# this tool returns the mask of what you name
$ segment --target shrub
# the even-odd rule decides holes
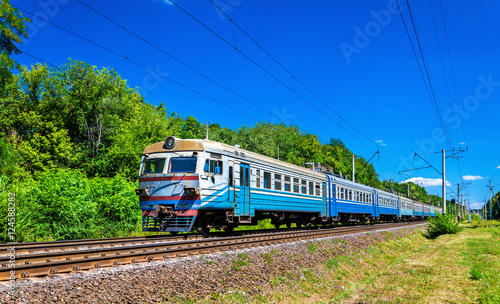
[[[480,215],[474,214],[472,214],[471,217],[471,222],[480,222],[481,220],[479,216]]]
[[[139,228],[140,212],[137,199],[134,190],[134,184],[126,181],[124,177],[102,178],[87,178],[84,173],[77,170],[61,169],[52,169],[35,174],[33,177],[8,183],[4,177],[0,177],[0,198],[2,202],[0,210],[0,226],[5,232],[7,204],[4,204],[7,193],[16,193],[16,240],[20,242],[61,240],[123,236]],[[5,242],[8,236],[3,232],[0,236],[0,241]]]
[[[437,216],[429,219],[429,223],[427,228],[427,232],[425,236],[430,239],[434,239],[441,235],[446,234],[455,234],[461,231],[463,229],[459,226],[459,222],[455,222],[455,215],[443,215],[436,213]]]

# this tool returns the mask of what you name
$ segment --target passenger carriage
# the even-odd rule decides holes
[[[412,200],[400,196],[399,199],[400,212],[400,216],[402,221],[413,221],[414,219],[414,205],[412,201]]]
[[[384,191],[379,190],[375,190],[376,196],[375,196],[378,206],[378,214],[376,215],[379,220],[386,221],[396,221],[400,217],[399,212],[398,200],[398,196]]]
[[[422,220],[424,217],[423,207],[422,203],[415,200],[414,201],[414,216],[416,219],[417,220]]]
[[[332,194],[328,194],[329,218],[335,222],[347,223],[350,222],[366,222],[372,218],[377,213],[378,207],[374,198],[374,193],[373,188],[350,181],[330,174],[326,174],[328,185],[328,192]]]

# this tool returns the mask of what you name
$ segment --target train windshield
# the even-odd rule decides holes
[[[163,173],[163,171],[165,163],[166,158],[156,158],[154,159],[146,159],[144,165],[144,169],[143,173],[146,174],[156,174]]]
[[[171,158],[170,160],[169,173],[192,173],[196,171],[196,166],[197,158],[195,157],[178,157],[176,158]]]

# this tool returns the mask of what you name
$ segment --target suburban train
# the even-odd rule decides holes
[[[275,227],[285,226],[290,227],[294,223],[299,227],[331,226],[340,223],[375,223],[381,221],[410,221],[423,220],[443,210],[434,206],[347,180],[328,172],[306,168],[244,150],[239,147],[208,140],[196,139],[181,139],[171,135],[163,142],[159,142],[148,146],[144,149],[140,167],[138,196],[142,213],[142,223],[143,231],[185,232],[196,230],[206,236],[212,228],[230,231],[239,225],[256,225],[260,220],[269,218]]]

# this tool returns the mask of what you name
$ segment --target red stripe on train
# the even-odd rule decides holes
[[[149,182],[160,181],[179,180],[199,180],[199,176],[163,176],[161,177],[155,177],[139,178],[139,182]]]
[[[175,201],[182,200],[200,200],[200,197],[198,196],[153,196],[149,197],[140,197],[139,200],[142,201],[151,201],[170,200],[177,200]]]

